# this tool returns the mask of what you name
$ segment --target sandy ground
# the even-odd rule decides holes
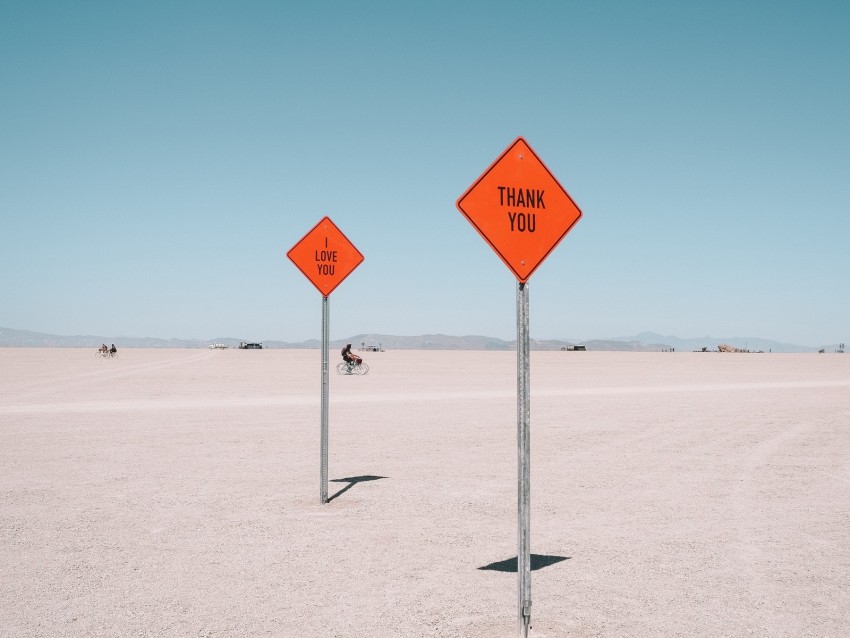
[[[0,349],[0,636],[63,636],[506,637],[516,635],[516,414],[516,355],[502,352],[393,352],[365,354],[372,371],[365,377],[330,376],[330,504],[319,505],[319,351],[121,350],[116,360],[96,360],[89,349]],[[850,636],[850,355],[533,352],[532,357],[532,635],[588,637]]]

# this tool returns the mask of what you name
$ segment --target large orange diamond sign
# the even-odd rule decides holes
[[[325,217],[294,246],[287,253],[288,257],[326,298],[365,258],[329,218]]]
[[[519,136],[507,149],[469,188],[457,201],[457,207],[498,255],[521,283],[525,282],[581,217],[581,211],[568,194],[523,138]]]

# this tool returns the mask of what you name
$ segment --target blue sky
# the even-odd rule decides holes
[[[850,5],[842,2],[425,2],[79,2],[0,3],[0,326],[65,334],[301,340],[320,336],[321,295],[286,258],[286,251],[327,214],[366,257],[364,262],[329,298],[332,338],[365,333],[515,336],[515,279],[454,206],[456,200],[517,136],[523,135],[581,208],[584,216],[530,280],[531,335],[536,338],[604,339],[650,330],[678,336],[756,336],[815,346],[846,341],[850,327],[850,81]]]

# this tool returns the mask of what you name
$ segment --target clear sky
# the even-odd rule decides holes
[[[678,336],[755,336],[812,346],[846,341],[850,333],[850,7],[847,2],[443,2],[34,2],[0,2],[0,326],[54,333],[298,341],[321,336],[321,295],[288,260],[285,252],[327,214],[366,257],[364,263],[329,297],[332,339],[364,333],[485,335],[511,339],[516,329],[514,277],[455,207],[455,201],[518,135],[525,138],[582,209],[584,216],[530,280],[531,337],[584,339],[626,336],[647,330]]]

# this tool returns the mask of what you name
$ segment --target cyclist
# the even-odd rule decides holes
[[[110,351],[109,349],[110,354],[115,355],[117,352],[117,350],[114,344],[111,344],[111,346]]]
[[[362,363],[362,358],[356,355],[351,352],[351,344],[349,343],[342,349],[341,354],[344,361],[348,364],[349,368],[353,368],[353,367]]]

